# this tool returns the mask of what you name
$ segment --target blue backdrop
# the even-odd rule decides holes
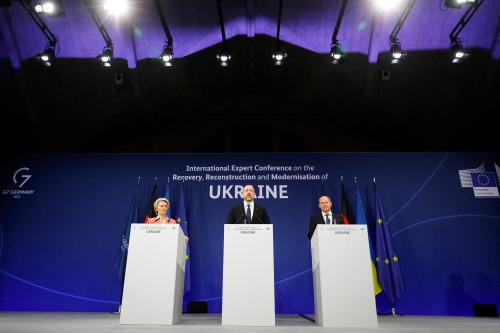
[[[241,201],[228,186],[249,184],[265,186],[258,202],[267,207],[274,226],[276,309],[278,313],[314,313],[310,252],[307,230],[309,215],[317,211],[317,199],[320,194],[332,195],[336,211],[340,206],[340,176],[344,177],[351,204],[354,208],[354,176],[358,176],[369,221],[374,222],[374,194],[372,179],[375,175],[400,262],[406,293],[396,302],[399,313],[421,315],[472,315],[471,303],[500,303],[500,199],[479,199],[474,197],[473,189],[461,187],[458,170],[476,168],[483,163],[487,171],[494,171],[494,163],[500,164],[500,155],[495,153],[373,153],[150,155],[65,155],[1,156],[0,241],[0,310],[83,311],[115,311],[120,298],[120,285],[115,264],[124,225],[127,221],[137,183],[137,176],[141,177],[141,217],[145,212],[154,177],[158,177],[158,193],[162,194],[168,180],[172,188],[171,201],[178,200],[180,186],[184,181],[191,250],[191,291],[188,296],[191,300],[208,300],[210,312],[221,311],[223,225],[230,207]],[[289,166],[291,171],[256,170],[256,165]],[[188,171],[188,166],[207,168],[229,166],[229,171]],[[387,312],[384,295],[378,297],[378,312]],[[286,174],[305,179],[274,179],[268,177]],[[231,170],[232,165],[253,168],[245,171]],[[208,178],[226,176],[242,178],[234,180]]]

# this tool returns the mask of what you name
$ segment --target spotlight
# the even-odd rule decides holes
[[[343,20],[346,8],[349,0],[343,0],[341,5],[332,36],[331,43],[330,55],[332,64],[337,64],[343,61],[345,55],[342,49],[338,39],[337,39],[340,27]]]
[[[111,14],[116,16],[120,16],[124,14],[128,11],[129,7],[127,0],[105,0],[104,4],[103,6],[105,10]]]
[[[113,48],[111,47],[105,47],[102,54],[99,57],[100,62],[101,62],[104,67],[111,67],[111,63],[113,59]]]
[[[224,67],[228,66],[228,62],[231,60],[231,56],[228,51],[227,53],[228,48],[226,36],[225,32],[225,28],[223,16],[222,5],[221,0],[216,0],[218,12],[220,29],[221,30],[222,44],[222,52],[218,53],[216,57],[219,61],[220,62],[220,66]]]
[[[282,50],[276,50],[272,55],[273,60],[275,65],[279,66],[283,64],[283,62],[287,56],[287,54]]]
[[[39,0],[35,2],[34,6],[35,12],[42,14],[42,13],[50,17],[58,17],[63,16],[64,12],[63,6],[61,1],[59,0]]]
[[[463,4],[470,3],[470,6],[466,9],[458,22],[450,33],[449,36],[452,52],[452,63],[457,63],[461,62],[465,58],[470,55],[462,49],[462,43],[459,37],[460,34],[484,2],[484,0],[478,0],[474,1],[470,0],[456,0],[454,1],[446,1],[447,4]]]
[[[275,41],[275,50],[273,54],[272,55],[272,59],[274,60],[274,64],[277,66],[281,66],[287,55],[281,47],[280,34],[282,18],[282,14],[283,2],[285,0],[279,0],[279,6],[277,20],[277,25]]]
[[[336,64],[340,63],[343,59],[345,55],[341,48],[341,45],[337,42],[335,43],[333,43],[331,48],[330,55],[333,64]]]
[[[42,6],[43,13],[44,12],[48,14],[53,14],[55,10],[56,9],[54,4],[50,1],[46,1]]]
[[[47,45],[42,53],[38,56],[41,61],[42,61],[44,65],[48,66],[52,66],[51,65],[55,58],[55,47],[52,45]]]
[[[160,58],[163,63],[164,66],[168,67],[172,66],[173,54],[173,48],[171,45],[167,44],[166,44],[163,49],[162,54],[161,52]]]
[[[220,61],[220,65],[224,67],[229,65],[228,64],[228,63],[231,59],[231,55],[227,52],[224,51],[218,54],[217,55],[217,59]]]
[[[458,9],[460,9],[464,7],[465,5],[470,4],[474,4],[478,1],[474,0],[445,0],[445,1],[444,5],[449,8]]]
[[[380,9],[389,10],[393,9],[400,5],[402,1],[403,0],[376,0],[377,5]]]
[[[399,41],[394,41],[392,42],[391,43],[391,56],[392,58],[391,63],[397,64],[398,63],[406,56],[406,53],[402,51]]]
[[[172,35],[168,26],[167,20],[164,14],[162,9],[161,0],[154,0],[155,9],[158,15],[166,37],[167,38],[163,47],[163,51],[160,55],[160,59],[162,63],[166,68],[172,66],[173,56],[173,39]]]
[[[452,63],[458,63],[468,56],[468,55],[463,48],[460,40],[457,40],[453,41],[451,46],[452,52]]]
[[[462,59],[465,55],[464,51],[462,50],[459,50],[455,51],[455,58],[460,59]]]

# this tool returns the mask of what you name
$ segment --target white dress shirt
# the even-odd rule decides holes
[[[332,224],[333,222],[332,213],[331,211],[325,212],[322,211],[323,219],[323,220],[325,224],[327,223],[326,220],[326,216],[327,214],[330,221],[329,224]]]

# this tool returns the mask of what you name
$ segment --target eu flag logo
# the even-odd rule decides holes
[[[475,197],[480,198],[478,197],[485,198],[499,198],[499,193],[494,172],[480,172],[474,173],[474,171],[471,175],[472,184],[474,191]]]

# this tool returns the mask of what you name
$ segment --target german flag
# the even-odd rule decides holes
[[[346,191],[343,180],[341,177],[341,190],[342,194],[341,201],[341,208],[340,213],[342,218],[344,222],[344,224],[350,224],[351,219],[350,216],[349,209],[349,205]]]
[[[157,198],[158,198],[157,189],[157,180],[155,177],[155,179],[150,197],[150,199],[148,205],[148,209],[145,215],[144,219],[144,223],[148,222],[148,218],[151,218],[157,215],[154,209],[154,203]]]

